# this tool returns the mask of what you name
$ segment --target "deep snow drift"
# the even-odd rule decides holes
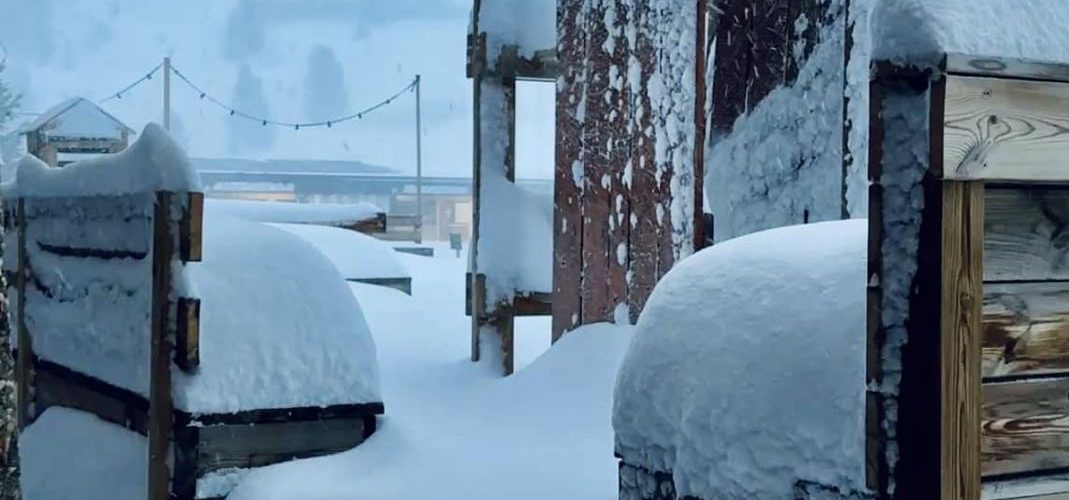
[[[673,473],[678,494],[708,498],[790,499],[796,480],[812,481],[853,491],[864,489],[865,307],[867,220],[853,220],[774,229],[734,239],[705,250],[679,263],[658,284],[641,316],[617,381],[613,421],[618,449],[628,463]]]
[[[370,236],[354,231],[340,228],[307,224],[273,224],[273,226],[295,235],[316,247],[334,263],[342,277],[346,280],[376,278],[399,278],[410,277],[410,273],[400,261],[397,253],[387,244]]]

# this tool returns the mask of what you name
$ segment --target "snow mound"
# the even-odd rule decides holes
[[[316,247],[331,260],[345,279],[402,278],[410,277],[410,273],[398,259],[395,251],[388,245],[372,237],[355,231],[334,227],[299,224],[273,224],[275,226],[299,237]]]
[[[207,213],[245,219],[259,222],[339,225],[347,225],[375,218],[384,210],[370,203],[344,204],[327,204],[238,200],[207,199],[205,209]]]
[[[116,195],[155,191],[190,192],[200,191],[199,177],[191,167],[186,155],[161,126],[150,122],[144,129],[137,140],[125,150],[113,155],[106,155],[76,162],[63,168],[52,168],[32,156],[25,156],[17,166],[14,183],[5,185],[3,195],[7,197],[29,196],[42,197]]]
[[[865,296],[867,220],[851,220],[781,228],[747,235],[712,247],[678,263],[658,284],[640,318],[617,379],[613,415],[617,449],[627,463],[673,473],[678,494],[709,498],[791,499],[795,481],[810,481],[856,491],[864,488]]]
[[[501,177],[486,176],[483,181],[483,205],[499,209],[482,212],[480,222],[483,233],[490,236],[481,239],[479,243],[479,272],[486,275],[488,292],[487,303],[511,298],[514,292],[552,292],[553,238],[553,204],[552,193],[542,193],[512,183]]]
[[[105,498],[115,500],[144,500],[147,489],[147,441],[144,437],[118,426],[99,419],[92,414],[61,407],[51,407],[22,432],[19,438],[20,480],[23,500],[95,500]]]
[[[186,265],[191,295],[201,298],[200,366],[195,374],[175,373],[175,406],[193,413],[217,413],[253,409],[381,402],[376,348],[359,304],[330,260],[304,240],[275,227],[227,217],[207,216],[204,222],[204,261]]]
[[[884,0],[875,5],[871,19],[874,59],[908,63],[934,64],[943,53],[959,53],[968,55],[1018,58],[1049,61],[1065,61],[1069,48],[1069,31],[1064,29],[1069,22],[1069,3],[1063,0]]]

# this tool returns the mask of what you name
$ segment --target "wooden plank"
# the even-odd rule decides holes
[[[198,262],[202,261],[204,194],[195,192],[187,194],[187,199],[180,224],[180,258],[185,262]]]
[[[597,127],[603,128],[608,140],[597,144],[606,144],[604,155],[607,159],[604,167],[608,182],[600,181],[608,190],[609,208],[607,226],[607,305],[614,311],[617,305],[626,304],[628,299],[628,288],[627,277],[630,265],[630,246],[631,186],[633,163],[629,146],[631,135],[629,124],[631,114],[632,88],[626,82],[626,76],[620,72],[614,74],[613,68],[627,68],[631,55],[626,27],[631,13],[631,4],[614,0],[615,21],[613,29],[606,34],[612,41],[613,52],[607,56],[608,72],[604,77],[609,85],[601,101],[609,106],[608,114],[600,117],[595,117]]]
[[[652,109],[653,102],[649,94],[649,84],[656,66],[656,50],[652,36],[656,26],[652,7],[646,2],[635,2],[633,14],[636,34],[634,54],[640,65],[638,92],[632,96],[634,103],[631,109],[631,136],[630,141],[632,174],[630,205],[631,213],[629,243],[630,270],[631,274],[628,292],[628,303],[630,307],[631,322],[636,322],[659,277],[658,270],[662,222],[658,220],[657,202],[662,196],[657,178],[655,142],[647,133],[653,126],[653,113],[637,111]]]
[[[982,427],[983,443],[982,453],[984,477],[992,478],[1002,476],[1062,469],[1069,466],[1069,454],[1064,450],[1069,449],[1069,409],[1066,404],[1066,395],[1069,391],[1069,378],[1056,378],[1017,382],[989,383],[983,385]]]
[[[156,196],[155,212],[153,219],[153,252],[152,277],[149,426],[148,433],[149,448],[148,459],[148,500],[167,500],[170,496],[170,471],[168,465],[168,454],[173,428],[173,408],[171,376],[172,351],[169,314],[172,285],[171,267],[175,257],[175,243],[177,239],[171,220],[173,193],[159,192]]]
[[[1069,372],[1069,283],[1063,282],[1037,283],[986,284],[984,288],[983,324],[983,377],[1029,376],[1055,372]]]
[[[587,23],[584,27],[589,38],[586,57],[587,73],[584,91],[586,123],[582,126],[583,148],[582,162],[585,174],[581,196],[583,211],[582,230],[582,274],[581,291],[582,302],[580,322],[586,324],[611,321],[614,308],[609,293],[609,277],[610,243],[608,235],[609,221],[613,202],[610,190],[611,160],[609,156],[609,142],[615,138],[603,122],[615,108],[605,98],[610,89],[611,60],[603,50],[610,36],[604,21],[607,9],[606,3],[595,3],[584,19]]]
[[[92,414],[101,419],[143,435],[147,435],[148,423],[148,400],[136,393],[107,383],[95,378],[39,358],[34,364],[35,381],[34,405],[38,415],[49,408],[57,406],[75,409]]]
[[[946,178],[1015,181],[1056,181],[1069,179],[1069,84],[1061,83],[960,76],[948,76],[947,81],[944,161]]]
[[[1069,82],[1069,65],[1064,64],[1015,58],[995,57],[952,53],[945,55],[944,68],[947,73],[970,76],[984,76],[1006,78]]]
[[[198,432],[197,455],[197,476],[213,471],[233,467],[247,468],[263,466],[295,459],[326,455],[348,450],[362,443],[366,437],[367,419],[359,417],[309,421],[264,423],[253,425],[221,425],[200,427]]]
[[[200,299],[182,297],[178,299],[177,308],[177,323],[175,353],[175,364],[184,371],[193,371],[200,363],[199,341],[200,313]]]
[[[363,283],[395,289],[407,295],[411,295],[412,291],[411,287],[412,281],[410,277],[402,278],[349,278],[345,281]],[[466,288],[469,293],[468,297],[470,298],[470,283]],[[470,312],[470,303],[466,303],[467,309]]]
[[[1063,472],[1055,473],[1036,475],[1024,475],[1008,479],[992,480],[985,480],[981,497],[985,500],[1050,500],[1056,498],[1069,498],[1069,475]]]
[[[882,86],[874,81],[870,85],[870,112],[868,177],[869,181],[867,281],[866,288],[866,387],[870,388],[866,392],[866,486],[873,491],[882,492],[886,490],[888,473],[885,458],[884,400],[881,392],[874,389],[880,387],[883,379],[882,350],[885,343],[885,331],[882,324],[883,274],[883,202],[882,169],[884,132],[880,112],[882,104]]]
[[[984,187],[982,182],[949,182],[944,184],[942,259],[941,375],[942,409],[942,442],[941,446],[942,500],[979,500],[981,472],[980,442],[981,330],[982,326],[981,311],[984,228]]]
[[[988,189],[985,222],[987,236],[985,242],[985,281],[1026,281],[1069,279],[1069,190],[1033,186],[1019,189]]]
[[[33,371],[33,354],[32,341],[26,325],[26,305],[27,281],[29,273],[28,257],[26,241],[27,225],[25,199],[20,197],[17,201],[16,216],[18,255],[18,273],[16,282],[17,300],[16,304],[17,324],[17,354],[15,372],[16,378],[17,420],[19,431],[23,430],[31,422]]]

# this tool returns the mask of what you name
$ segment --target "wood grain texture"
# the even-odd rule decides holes
[[[632,88],[618,75],[618,83],[612,81],[603,97],[610,110],[597,126],[604,127],[608,136],[606,169],[609,203],[607,242],[607,304],[614,310],[617,305],[628,303],[628,273],[630,266],[630,256],[631,184],[634,159],[630,151],[631,133],[629,125],[633,112],[631,108]],[[615,27],[607,34],[613,41],[613,52],[608,56],[609,72],[603,76],[608,82],[614,75],[613,68],[627,68],[631,53],[626,28],[631,12],[631,3],[617,1],[615,8]]]
[[[985,478],[1003,476],[1009,474],[1032,473],[1069,467],[1069,399],[1069,379],[1057,378],[1018,382],[988,383],[983,386],[982,429],[982,465]]]
[[[195,192],[188,193],[180,225],[180,258],[186,262],[198,262],[202,261],[204,194]]]
[[[980,182],[944,182],[942,257],[941,371],[942,401],[941,465],[942,475],[941,499],[946,500],[979,500],[981,473],[980,440],[981,362],[980,358],[983,245],[984,185]]]
[[[1069,65],[1063,64],[1014,58],[994,57],[950,53],[946,55],[943,66],[947,73],[968,76],[989,76],[1021,79],[1069,82]]]
[[[1030,283],[988,284],[984,286],[983,327],[983,377],[1025,376],[1056,372],[1069,372],[1069,282],[1040,283]]]
[[[175,355],[175,364],[184,371],[193,371],[200,365],[200,300],[192,298],[178,298],[177,309],[177,321]]]
[[[986,235],[985,244],[985,281],[1028,281],[1069,279],[1069,190],[1035,187],[1012,189],[987,189],[985,223]]]
[[[1018,181],[1055,181],[1069,179],[1069,84],[1061,83],[960,76],[949,76],[947,80],[944,161],[946,178]]]
[[[39,415],[49,408],[58,406],[75,409],[92,414],[99,418],[143,435],[147,435],[148,425],[148,400],[136,393],[107,383],[93,377],[76,372],[60,365],[43,360],[37,360],[34,364],[35,380],[34,403],[36,411]]]

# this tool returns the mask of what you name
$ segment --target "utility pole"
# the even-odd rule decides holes
[[[171,114],[170,109],[170,97],[171,85],[170,81],[171,77],[171,61],[169,56],[164,58],[163,63],[163,70],[164,76],[163,80],[164,84],[163,101],[164,110],[163,117],[163,125],[165,130],[170,131]]]
[[[416,162],[417,178],[416,205],[417,217],[416,222],[417,244],[422,242],[423,211],[422,198],[422,177],[421,154],[421,77],[418,73],[415,78],[416,106]]]

